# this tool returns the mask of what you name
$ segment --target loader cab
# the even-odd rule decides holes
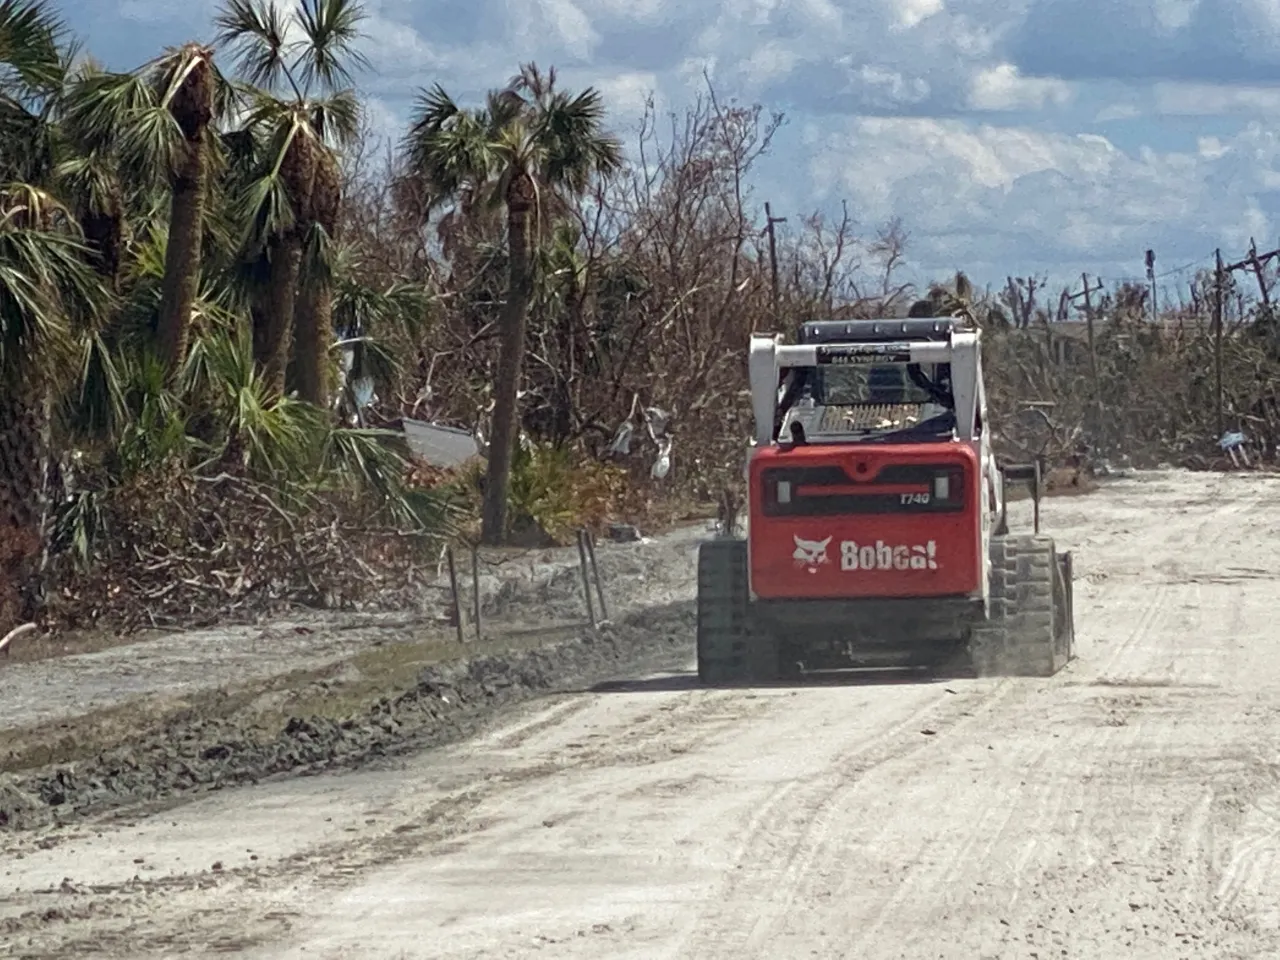
[[[813,321],[801,325],[799,343],[816,346],[817,356],[815,365],[783,368],[778,371],[778,398],[773,417],[774,429],[767,442],[788,445],[813,442],[916,442],[958,438],[970,440],[980,436],[986,407],[980,372],[975,370],[960,387],[958,399],[950,362],[913,363],[899,352],[904,343],[950,344],[951,334],[963,328],[957,318],[914,318],[905,320]],[[870,352],[856,358],[857,362],[823,362],[827,360],[848,360],[837,352],[851,345],[884,351],[880,358]]]

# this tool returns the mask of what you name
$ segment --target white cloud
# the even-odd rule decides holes
[[[367,97],[363,104],[363,118],[372,135],[383,144],[398,145],[405,132],[405,123],[401,116],[379,97]]]
[[[589,60],[600,39],[589,18],[573,0],[536,0],[541,13],[543,25],[551,28],[557,36],[564,50],[572,56]],[[520,8],[522,0],[517,0],[515,6]],[[531,34],[527,39],[535,39],[536,34]]]
[[[1142,115],[1141,107],[1133,103],[1122,102],[1109,104],[1098,111],[1094,117],[1094,123],[1106,123],[1134,119]]]
[[[780,42],[768,41],[754,51],[745,64],[745,70],[758,83],[766,83],[787,76],[795,66],[799,58],[795,51]]]
[[[815,128],[811,176],[833,196],[848,196],[865,221],[899,215],[911,226],[921,261],[936,266],[959,262],[1010,263],[1027,257],[1027,236],[1034,236],[1039,258],[1063,264],[1106,261],[1127,262],[1146,248],[1179,249],[1189,237],[1201,236],[1206,247],[1242,248],[1251,236],[1269,236],[1275,219],[1262,197],[1280,178],[1280,139],[1259,124],[1224,142],[1204,137],[1195,152],[1160,152],[1147,148],[1124,152],[1102,136],[1058,134],[1025,128],[970,124],[960,120],[857,118],[824,133]]]
[[[815,30],[827,31],[839,27],[843,20],[843,16],[839,7],[830,0],[794,0],[794,4],[799,15],[803,17],[805,21],[812,24]]]
[[[941,12],[944,8],[943,0],[888,0],[895,12],[898,25],[909,29],[918,25],[927,19]]]
[[[648,98],[652,95],[657,109],[661,112],[666,102],[661,92],[658,79],[655,74],[648,72],[626,72],[593,81],[604,97],[617,124],[629,124],[639,120],[643,114]]]
[[[412,26],[372,14],[362,24],[362,31],[366,37],[365,50],[376,72],[384,76],[401,77],[440,68],[446,59],[424,40]]]
[[[1071,98],[1071,88],[1069,84],[1055,78],[1033,77],[1023,76],[1015,65],[1008,63],[1001,63],[996,66],[980,70],[973,78],[969,98],[970,107],[977,110],[998,111],[1040,109],[1048,103],[1063,104]]]
[[[1217,137],[1210,136],[1197,138],[1197,151],[1200,156],[1209,160],[1215,160],[1220,158],[1228,152],[1229,148],[1220,141]]]
[[[863,96],[869,103],[883,107],[901,107],[919,103],[927,99],[931,91],[928,82],[922,77],[906,77],[900,72],[883,67],[869,64],[862,67],[857,72],[855,81],[863,86]]]
[[[146,22],[163,21],[181,21],[187,19],[187,12],[166,0],[121,0],[118,7],[119,16],[126,19]]]
[[[1224,245],[1229,249],[1243,250],[1255,239],[1273,236],[1272,219],[1260,209],[1256,198],[1249,198],[1244,209],[1237,219],[1226,225],[1223,234]]]
[[[1168,116],[1217,116],[1236,113],[1274,115],[1280,112],[1280,86],[1265,87],[1178,83],[1156,83],[1153,89],[1157,112]]]
[[[1158,27],[1165,32],[1173,32],[1185,28],[1190,22],[1200,4],[1200,0],[1154,0],[1152,8]]]
[[[642,23],[660,23],[670,7],[668,0],[591,0],[591,6],[597,11],[612,18]]]

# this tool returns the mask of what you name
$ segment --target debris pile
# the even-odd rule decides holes
[[[45,577],[47,623],[68,628],[97,623],[119,629],[254,621],[292,607],[358,610],[402,609],[414,606],[420,569],[427,578],[435,569],[430,537],[406,533],[350,496],[268,486],[225,474],[210,478],[181,474],[164,478],[149,478],[94,501],[91,523],[80,510],[75,529],[64,516],[59,545]]]

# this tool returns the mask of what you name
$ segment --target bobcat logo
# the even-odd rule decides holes
[[[827,555],[827,548],[832,539],[831,535],[821,541],[805,540],[797,536],[793,536],[796,549],[793,554],[795,565],[799,568],[806,568],[810,574],[816,573],[818,567],[829,562]]]

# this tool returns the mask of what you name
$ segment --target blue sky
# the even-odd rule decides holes
[[[868,234],[887,216],[900,215],[911,236],[909,258],[916,280],[963,268],[977,281],[1002,283],[1006,274],[1046,273],[1062,279],[1087,271],[1111,280],[1142,275],[1144,250],[1154,248],[1163,286],[1192,279],[1184,265],[1207,266],[1216,246],[1234,260],[1255,236],[1261,249],[1278,245],[1280,210],[1280,4],[1272,0],[765,0],[368,0],[368,53],[376,69],[361,79],[377,123],[390,133],[399,126],[417,88],[439,81],[461,101],[503,82],[523,59],[557,67],[566,85],[596,84],[609,98],[620,135],[635,124],[648,91],[665,107],[680,109],[710,70],[721,94],[786,112],[788,121],[755,181],[756,195],[782,215],[837,208],[843,198]],[[95,55],[113,69],[135,66],[166,44],[209,38],[217,0],[61,0],[58,6]]]

